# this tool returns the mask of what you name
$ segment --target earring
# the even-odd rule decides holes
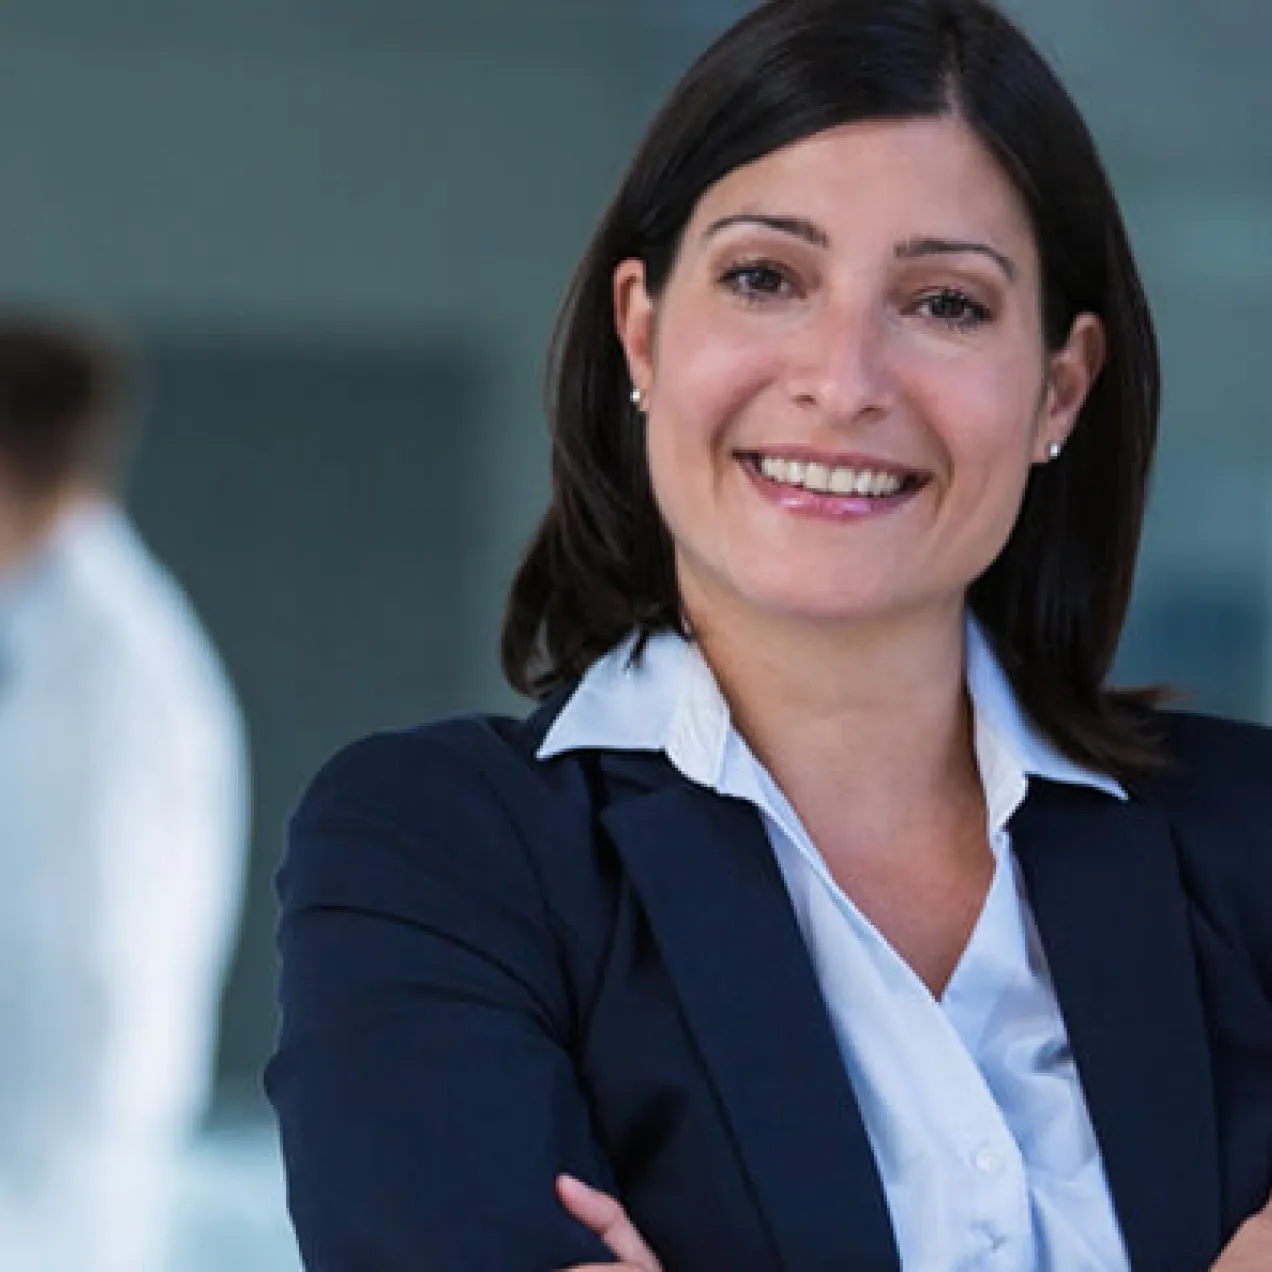
[[[1062,444],[1056,441],[1052,441],[1048,446],[1047,453],[1049,461],[1056,461],[1062,452]]]
[[[638,411],[643,411],[644,407],[644,395],[642,391],[639,387],[633,387],[631,394],[631,401]]]

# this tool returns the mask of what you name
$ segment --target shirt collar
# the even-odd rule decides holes
[[[639,658],[634,657],[638,641],[633,635],[593,665],[550,728],[537,754],[543,760],[580,748],[662,752],[692,782],[719,790],[732,728],[727,704],[707,663],[696,646],[675,632],[663,631],[648,638]],[[979,625],[969,617],[966,630],[966,677],[974,715],[974,745],[985,791],[990,827],[1003,828],[1026,794],[1028,777],[1093,788],[1123,800],[1127,793],[1113,778],[1080,765],[1059,753],[1024,714]]]
[[[37,591],[41,581],[66,558],[94,553],[102,545],[114,542],[126,531],[126,519],[117,505],[102,499],[92,499],[83,502],[62,512],[43,537],[24,558],[7,571],[0,573],[0,606],[10,613],[19,609],[27,596]]]
[[[110,501],[92,499],[65,511],[40,543],[20,562],[0,576],[0,658],[6,666],[17,657],[16,648],[24,643],[27,627],[39,621],[36,617],[64,571],[77,565],[91,576],[98,578],[104,573],[103,562],[131,532],[122,510]]]
[[[1038,777],[1052,782],[1089,787],[1121,800],[1127,800],[1125,788],[1108,775],[1082,765],[1060,753],[1023,711],[979,624],[969,615],[966,626],[965,673],[974,715],[974,743],[985,792],[990,827],[1003,828],[1026,795],[1028,777]]]
[[[549,729],[537,753],[544,760],[574,750],[599,749],[664,752],[686,777],[700,785],[717,787],[731,725],[727,704],[697,646],[670,630],[648,636],[638,656],[639,636],[633,635],[593,664]]]

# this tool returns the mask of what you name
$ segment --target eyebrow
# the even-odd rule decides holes
[[[897,245],[894,252],[896,259],[908,260],[937,255],[980,254],[994,261],[1013,283],[1017,277],[1017,269],[1011,258],[987,244],[975,241],[916,236]],[[753,224],[791,235],[822,249],[830,248],[830,239],[826,232],[814,223],[804,218],[753,213],[740,213],[721,218],[711,223],[701,236],[703,242],[725,229],[740,224]]]
[[[703,242],[723,230],[737,224],[755,224],[799,238],[817,247],[825,249],[830,247],[829,236],[818,226],[805,218],[754,213],[740,213],[721,218],[713,222],[706,228],[701,237]]]
[[[1014,262],[1004,254],[991,246],[980,242],[923,237],[910,239],[898,245],[895,251],[896,259],[914,259],[928,256],[973,253],[983,255],[994,261],[1011,281],[1016,281],[1017,271]]]

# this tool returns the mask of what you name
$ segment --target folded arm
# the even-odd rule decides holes
[[[563,1169],[611,1188],[610,1172],[593,1138],[569,1050],[573,1005],[545,903],[514,826],[492,785],[469,761],[420,734],[371,738],[341,755],[318,777],[293,821],[286,864],[279,877],[282,1035],[266,1081],[281,1124],[292,1215],[308,1268],[324,1272],[542,1270],[606,1258],[605,1245],[562,1210],[553,1183]]]

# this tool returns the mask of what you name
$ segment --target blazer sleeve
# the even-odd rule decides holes
[[[1174,763],[1159,783],[1160,797],[1179,835],[1185,886],[1191,900],[1230,947],[1240,951],[1256,973],[1264,995],[1272,1003],[1272,729],[1253,724],[1179,713],[1165,713]]]
[[[560,954],[535,872],[497,787],[471,755],[426,730],[371,738],[344,751],[318,775],[293,818],[285,861],[278,877],[281,1033],[265,1082],[281,1126],[290,1212],[309,1272],[539,1272],[613,1258],[602,1243],[565,1214],[554,1194],[554,1177],[563,1169],[609,1189],[613,1177],[595,1142],[568,1048],[572,1005]]]

